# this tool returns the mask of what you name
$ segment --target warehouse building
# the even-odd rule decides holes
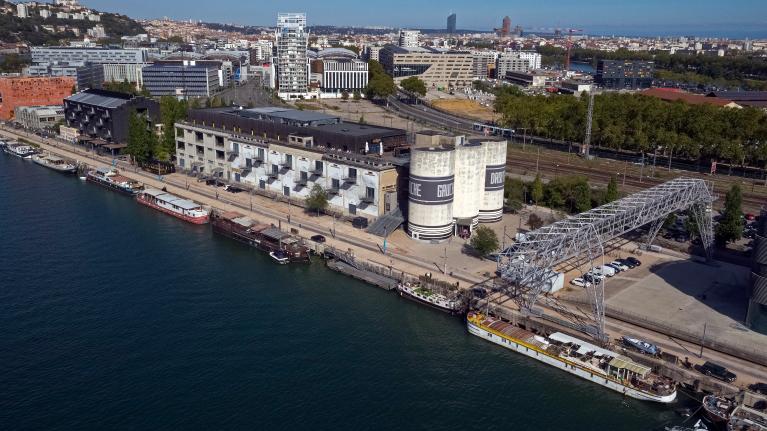
[[[176,123],[176,160],[178,169],[201,176],[215,176],[234,184],[240,184],[267,194],[288,197],[298,202],[306,198],[314,185],[318,185],[327,192],[330,209],[341,214],[376,218],[399,209],[399,187],[401,167],[394,163],[390,156],[407,145],[406,135],[403,130],[345,122],[339,118],[317,112],[278,108],[236,109],[190,110],[187,121]]]
[[[52,128],[60,121],[64,121],[64,109],[62,105],[54,105],[52,106],[24,106],[15,108],[15,121],[23,126],[27,129],[31,129],[40,130]]]

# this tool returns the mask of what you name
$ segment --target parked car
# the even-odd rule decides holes
[[[729,383],[734,382],[737,378],[736,374],[732,373],[723,366],[708,361],[698,368],[698,371],[705,375],[710,376]]]
[[[626,257],[628,258],[623,259],[624,263],[628,263],[626,264],[631,268],[637,267],[642,265],[641,261],[632,256]]]
[[[607,265],[609,265],[621,271],[626,271],[630,268],[622,262],[618,260],[616,260]]]
[[[601,280],[603,280],[608,277],[598,268],[593,268],[586,273]]]
[[[317,234],[319,235],[314,235],[310,237],[311,240],[318,243],[325,243],[326,241],[326,240],[325,236],[321,235]]]
[[[608,277],[613,277],[618,271],[614,268],[608,265],[603,265],[597,268],[597,270],[599,270],[601,274],[602,274]]]
[[[749,390],[753,392],[762,394],[767,395],[767,383],[756,383],[748,386]]]
[[[604,279],[604,276],[594,274],[590,273],[587,273],[583,275],[583,279],[590,283],[596,284],[597,283]]]
[[[226,185],[224,188],[224,190],[232,193],[239,193],[245,190],[240,188],[239,187],[230,185]]]
[[[570,281],[570,285],[571,284],[575,286],[582,287],[586,288],[591,286],[591,283],[590,283],[582,278],[575,278]]]

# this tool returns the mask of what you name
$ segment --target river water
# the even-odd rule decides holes
[[[318,262],[310,266],[277,266],[261,253],[213,234],[208,226],[192,226],[134,203],[131,199],[0,153],[0,430],[155,429],[277,429],[648,430],[677,419],[669,408],[631,400],[468,335],[461,320],[420,306],[327,270]]]

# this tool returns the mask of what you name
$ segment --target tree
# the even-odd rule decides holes
[[[343,101],[348,101],[349,97],[350,96],[348,91],[345,90],[341,92],[341,97]]]
[[[536,230],[542,227],[544,224],[543,220],[537,214],[533,213],[528,217],[527,224],[531,230]]]
[[[361,115],[358,122],[361,124],[365,124],[366,122],[364,115]]]
[[[619,198],[619,194],[617,182],[616,178],[612,175],[608,184],[606,193],[605,198],[606,203],[613,202]]]
[[[130,116],[129,120],[126,153],[130,154],[138,164],[146,163],[152,159],[154,150],[157,144],[156,136],[149,126],[147,117],[134,111]]]
[[[470,243],[473,248],[482,256],[486,256],[499,248],[499,242],[497,236],[493,230],[485,226],[479,226],[473,233]]]
[[[353,98],[356,102],[357,101],[361,100],[361,94],[359,90],[354,90],[353,94]]]
[[[533,201],[536,205],[542,201],[544,194],[543,185],[539,175],[536,176],[531,186],[531,197]]]
[[[718,246],[723,247],[728,243],[739,240],[742,236],[743,231],[742,212],[742,194],[739,184],[734,184],[727,193],[725,199],[724,209],[722,213],[722,217],[715,229],[715,241]]]
[[[163,132],[158,151],[155,152],[158,159],[167,161],[175,151],[176,140],[175,133],[175,122],[186,118],[188,108],[187,101],[178,99],[172,96],[163,96],[160,100],[160,107],[161,119],[163,126]]]
[[[369,67],[369,77],[368,84],[363,91],[368,99],[382,98],[384,99],[396,93],[396,86],[394,83],[393,78],[386,73],[380,63],[374,60],[370,60],[368,63]]]
[[[319,215],[319,213],[327,208],[328,204],[328,198],[327,193],[320,185],[315,183],[310,191],[309,195],[306,197],[305,202],[307,210],[314,211]]]
[[[400,85],[404,90],[408,92],[416,95],[425,96],[427,91],[426,84],[422,80],[415,76],[411,76],[401,81]]]

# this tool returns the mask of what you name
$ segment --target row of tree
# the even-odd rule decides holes
[[[605,93],[595,96],[591,143],[610,149],[648,152],[657,151],[670,157],[681,157],[697,160],[723,160],[735,164],[763,166],[767,163],[767,114],[755,108],[733,109],[706,105],[691,105],[681,102],[668,103],[657,98],[636,94]],[[541,96],[526,96],[511,86],[497,91],[495,110],[502,115],[502,121],[507,127],[527,129],[527,134],[572,142],[582,142],[585,134],[588,97],[575,98],[563,95]]]

